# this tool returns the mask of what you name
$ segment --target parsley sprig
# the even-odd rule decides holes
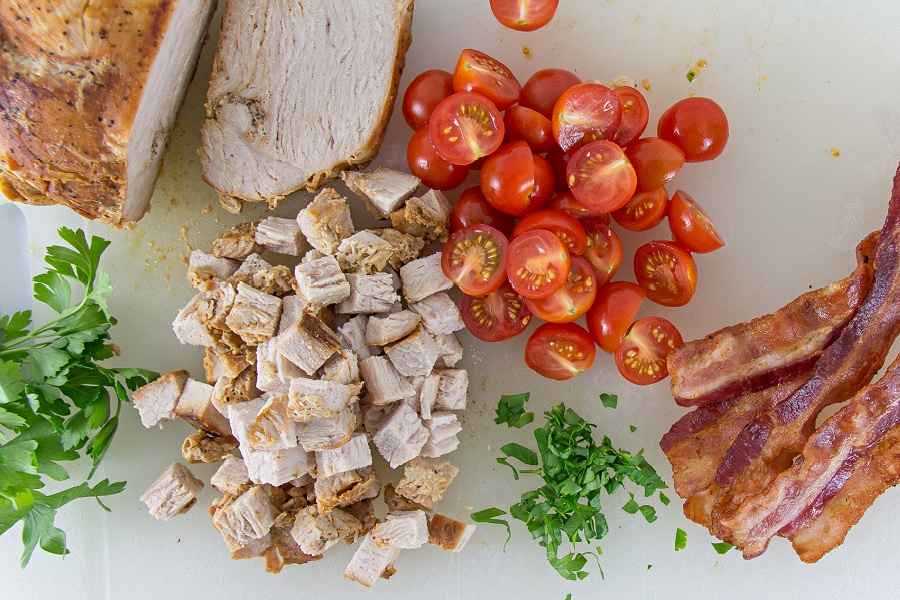
[[[570,580],[583,579],[589,574],[585,569],[589,556],[593,557],[599,566],[600,546],[586,552],[584,546],[598,542],[610,531],[602,510],[601,497],[612,494],[628,481],[643,489],[646,498],[667,486],[640,452],[634,453],[615,448],[606,435],[598,445],[593,436],[594,424],[588,422],[561,402],[545,413],[546,424],[534,431],[537,452],[514,442],[500,448],[504,455],[497,461],[511,467],[516,480],[522,474],[539,474],[544,484],[522,494],[520,500],[509,508],[509,515],[525,524],[534,539],[545,549],[548,561],[563,578]],[[528,395],[503,396],[498,407],[498,422],[505,422],[511,427],[524,420],[522,407]],[[498,508],[494,507],[471,514],[473,521],[504,525],[510,535],[510,524],[500,517],[508,513]],[[648,522],[656,521],[656,511],[651,505],[640,505],[630,493],[630,500],[621,508],[628,513],[641,513]],[[515,468],[508,459],[514,459],[531,469]],[[510,401],[516,409],[510,411]]]
[[[39,326],[33,325],[31,310],[0,316],[0,536],[21,520],[23,545],[22,568],[28,563],[37,545],[50,554],[67,555],[65,532],[53,525],[57,510],[75,499],[93,497],[105,509],[99,498],[121,492],[126,482],[103,480],[92,485],[88,483],[106,453],[118,427],[121,404],[129,402],[128,390],[133,391],[159,375],[143,369],[102,367],[99,363],[116,355],[117,349],[110,341],[109,329],[117,322],[109,312],[105,295],[112,291],[109,275],[99,267],[100,257],[111,242],[93,235],[89,243],[83,231],[62,227],[57,233],[69,246],[49,246],[46,251],[47,270],[33,278],[34,299],[50,307],[58,316]],[[62,463],[90,457],[93,465],[85,481],[53,493],[42,492],[50,479],[59,482],[71,479]]]

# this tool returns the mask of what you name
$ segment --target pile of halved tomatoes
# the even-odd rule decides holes
[[[480,184],[463,190],[451,213],[451,235],[443,251],[442,270],[464,293],[461,310],[470,333],[485,341],[507,340],[525,330],[533,315],[544,321],[526,343],[525,362],[537,372],[552,379],[568,379],[593,365],[597,346],[614,356],[618,368],[625,378],[637,384],[653,383],[667,377],[665,357],[682,339],[674,324],[658,316],[634,320],[644,299],[666,306],[684,306],[696,292],[697,268],[692,254],[717,250],[725,244],[702,208],[683,190],[669,196],[665,188],[685,162],[707,161],[720,155],[728,139],[728,122],[722,109],[711,99],[691,96],[676,103],[660,117],[656,137],[642,137],[649,120],[648,104],[635,85],[610,86],[586,81],[563,69],[546,69],[535,73],[523,86],[505,64],[477,50],[464,49],[453,72],[429,70],[415,78],[405,92],[402,105],[404,117],[415,131],[407,147],[408,168],[429,187],[444,190],[460,187],[472,170],[480,170]],[[611,281],[623,261],[623,247],[611,223],[636,232],[650,229],[667,218],[673,239],[652,241],[638,248],[634,256],[635,281]],[[587,329],[574,322],[584,315]]]

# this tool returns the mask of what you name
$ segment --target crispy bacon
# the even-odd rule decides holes
[[[824,350],[851,318],[872,285],[873,270],[870,258],[877,235],[877,231],[864,239],[857,248],[857,267],[848,277],[803,295],[775,312],[747,322],[724,328],[703,338],[684,344],[670,354],[668,360],[672,394],[680,406],[702,406],[716,403],[777,384],[809,370]]]

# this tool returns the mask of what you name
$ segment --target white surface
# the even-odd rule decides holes
[[[687,165],[674,181],[704,205],[728,243],[724,250],[698,257],[700,280],[697,296],[687,307],[672,311],[646,305],[641,313],[671,317],[687,339],[771,311],[808,289],[842,277],[853,267],[855,244],[884,220],[892,175],[900,158],[900,36],[900,4],[894,1],[762,2],[615,0],[563,0],[553,23],[530,35],[506,30],[493,21],[486,0],[418,1],[403,87],[424,68],[452,69],[461,48],[476,47],[506,62],[523,81],[540,67],[559,66],[605,82],[621,74],[650,81],[651,124],[669,104],[691,93],[716,98],[730,117],[731,138],[725,153],[713,163]],[[179,453],[189,426],[174,424],[161,431],[145,431],[130,410],[99,476],[128,480],[127,491],[106,501],[114,512],[104,513],[90,501],[74,505],[59,516],[73,554],[63,560],[37,552],[25,572],[18,569],[18,529],[0,539],[0,571],[4,597],[69,599],[301,597],[486,598],[640,598],[891,598],[900,596],[896,556],[900,534],[900,492],[893,489],[880,498],[848,536],[846,543],[813,566],[801,564],[785,540],[775,540],[765,556],[746,562],[735,552],[717,556],[706,531],[683,518],[678,501],[658,507],[660,519],[651,525],[618,509],[628,499],[622,495],[606,503],[611,532],[602,544],[605,581],[595,572],[583,583],[569,583],[556,576],[522,525],[514,524],[512,541],[504,553],[502,528],[481,524],[463,554],[445,553],[431,547],[401,554],[396,576],[368,591],[340,577],[352,549],[339,546],[319,562],[267,576],[260,560],[232,562],[204,510],[215,494],[207,487],[194,511],[167,523],[154,521],[137,497]],[[211,35],[182,113],[149,214],[134,232],[117,232],[82,222],[63,209],[28,209],[32,257],[38,258],[60,224],[82,225],[115,241],[104,263],[117,287],[109,305],[121,322],[112,333],[123,350],[122,362],[165,371],[181,367],[202,374],[199,351],[178,346],[168,324],[192,292],[184,279],[186,243],[201,248],[234,217],[222,214],[214,193],[199,180],[198,133],[215,34]],[[682,411],[672,403],[665,383],[641,390],[622,381],[605,355],[588,374],[559,385],[528,372],[519,358],[525,336],[499,347],[483,344],[464,337],[472,384],[461,447],[449,458],[462,469],[439,509],[462,520],[470,509],[511,505],[525,487],[494,461],[500,445],[512,440],[530,444],[529,434],[493,425],[493,409],[500,394],[532,391],[531,409],[539,412],[562,399],[599,425],[619,447],[642,449],[668,482],[672,472],[656,443]],[[388,139],[376,164],[402,168],[407,130],[398,106]],[[626,253],[644,239],[668,236],[664,225],[650,233],[625,237]],[[299,194],[284,202],[278,214],[294,214],[309,197]],[[596,397],[602,392],[619,394],[618,410],[602,409]],[[702,58],[710,65],[690,84],[684,74]],[[674,552],[675,528],[687,530],[687,549]],[[199,467],[195,472],[208,479],[214,467]],[[242,218],[262,214],[258,206]],[[627,262],[621,276],[631,278]]]

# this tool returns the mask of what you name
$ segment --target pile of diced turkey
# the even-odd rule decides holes
[[[222,462],[209,483],[223,494],[212,503],[210,514],[234,558],[264,557],[268,571],[318,559],[334,543],[361,541],[343,575],[367,586],[391,574],[399,551],[432,543],[459,552],[475,527],[433,512],[458,470],[442,457],[457,448],[461,427],[455,412],[466,408],[468,372],[455,367],[463,352],[455,333],[464,327],[457,306],[446,292],[452,285],[440,268],[440,253],[419,256],[429,243],[446,241],[450,204],[440,191],[431,190],[417,197],[418,178],[385,168],[365,173],[347,172],[342,179],[377,218],[391,221],[387,227],[356,231],[346,199],[333,189],[323,189],[295,219],[274,217],[240,225],[218,237],[210,253],[194,249],[189,258],[189,279],[199,291],[174,320],[174,330],[181,343],[204,347],[205,381],[193,380],[186,370],[169,373],[134,393],[134,403],[146,428],[180,417],[199,430],[185,441],[181,452],[188,463]],[[141,497],[156,518],[168,519],[192,507],[203,484],[183,463],[175,462]],[[374,469],[372,446],[393,469],[404,468],[397,486],[380,483]],[[295,267],[271,264],[260,256],[267,252],[300,258]],[[387,515],[377,516],[374,500],[382,495]]]

